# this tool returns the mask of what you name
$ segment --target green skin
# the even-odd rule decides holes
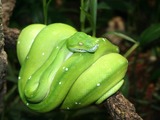
[[[29,26],[23,30],[18,40],[17,47],[17,52],[19,60],[22,66],[19,76],[18,86],[20,95],[24,103],[30,108],[38,112],[47,112],[56,108],[59,107],[62,109],[74,109],[83,107],[89,105],[93,103],[100,104],[107,98],[116,92],[122,85],[124,80],[123,79],[127,69],[128,63],[126,59],[117,52],[119,52],[118,48],[107,40],[103,38],[95,38],[88,35],[82,32],[77,32],[75,29],[68,25],[60,23],[56,23],[48,26],[38,25],[42,27],[38,28],[34,25]],[[22,44],[25,38],[28,40],[27,35],[34,26],[37,34],[33,36],[34,41],[32,45],[30,46],[27,55],[25,49],[25,56],[23,53],[23,49]]]

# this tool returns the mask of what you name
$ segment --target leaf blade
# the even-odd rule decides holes
[[[156,24],[152,25],[145,30],[144,30],[140,36],[140,43],[143,47],[144,46],[158,39],[159,37],[160,39],[160,24]]]

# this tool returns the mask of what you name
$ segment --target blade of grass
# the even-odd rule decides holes
[[[43,8],[44,20],[44,24],[48,25],[47,24],[48,18],[48,8],[52,0],[49,0],[47,3],[47,0],[43,0]]]
[[[128,57],[139,45],[139,42],[138,42],[132,38],[124,34],[119,32],[116,32],[112,31],[114,32],[109,32],[106,34],[113,34],[126,40],[134,43],[134,44],[124,55],[124,57]]]
[[[6,102],[10,97],[17,89],[17,85],[15,84],[8,92],[5,96],[4,100],[5,99]]]
[[[97,0],[81,0],[80,15],[81,30],[83,32],[87,31],[85,30],[85,25],[86,17],[89,22],[92,29],[92,36],[96,36],[96,28],[97,14]]]
[[[109,32],[105,35],[112,34],[113,34],[117,36],[127,40],[134,43],[137,43],[137,41],[136,41],[132,38],[124,34],[119,32],[116,32],[112,31],[114,32]]]
[[[127,57],[139,46],[139,43],[138,42],[134,44],[124,55],[124,57],[128,58]]]
[[[85,27],[86,15],[87,11],[88,13],[89,4],[89,0],[81,0],[80,14],[80,19],[81,27],[81,31],[84,32],[85,31]]]
[[[92,19],[91,25],[92,27],[92,36],[96,36],[96,28],[97,14],[97,0],[90,0],[90,12]]]
[[[154,41],[159,39],[160,37],[160,33],[159,35],[160,31],[160,24],[159,23],[157,24],[152,25],[142,32],[141,36],[140,37],[140,44],[143,46],[147,45]]]

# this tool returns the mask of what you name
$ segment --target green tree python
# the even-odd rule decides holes
[[[107,98],[116,92],[122,85],[124,81],[123,78],[127,70],[128,62],[123,56],[119,54],[119,48],[104,38],[100,38],[92,37],[82,32],[78,32],[76,29],[69,25],[61,23],[56,23],[48,25],[38,24],[33,24],[26,27],[22,30],[19,36],[17,44],[17,54],[21,67],[18,79],[18,87],[20,96],[22,100],[29,108],[38,112],[47,112],[52,110],[58,107],[62,109],[75,109],[84,107],[94,103],[99,104],[103,102]]]

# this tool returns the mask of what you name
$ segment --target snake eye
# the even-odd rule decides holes
[[[81,46],[83,46],[83,43],[81,42],[77,43]]]

